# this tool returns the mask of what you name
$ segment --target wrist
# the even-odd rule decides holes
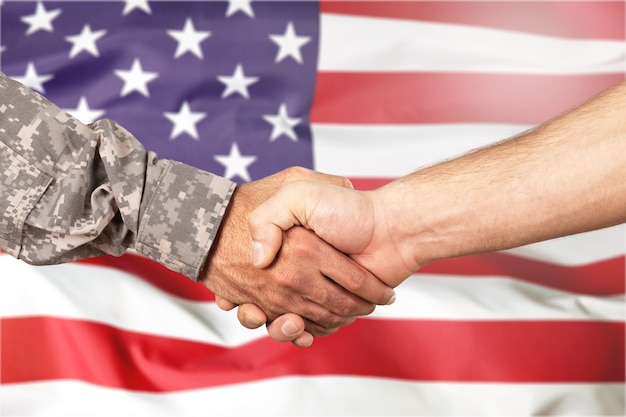
[[[401,180],[397,180],[371,192],[370,196],[374,212],[375,223],[377,230],[375,235],[384,240],[381,244],[392,247],[394,252],[399,258],[407,271],[414,272],[433,260],[440,244],[436,231],[428,224],[431,220],[429,211],[423,209],[424,205],[421,202],[421,187],[418,183],[404,184]]]
[[[388,234],[396,243],[396,249],[406,264],[414,271],[435,260],[462,255],[469,251],[468,246],[472,241],[472,228],[479,224],[480,218],[470,202],[461,195],[462,187],[454,180],[442,178],[425,170],[395,181],[377,190],[373,197],[376,201],[374,207],[380,207],[377,224],[386,224]]]

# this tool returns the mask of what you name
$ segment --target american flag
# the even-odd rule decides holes
[[[86,123],[106,116],[119,122],[159,156],[179,160],[240,182],[258,179],[295,164],[350,177],[357,188],[371,189],[420,167],[513,135],[547,120],[625,78],[625,7],[622,1],[355,2],[167,1],[3,1],[1,7],[1,70],[44,95]],[[397,289],[398,301],[303,349],[270,340],[263,329],[252,331],[240,327],[233,312],[219,311],[209,290],[135,254],[47,267],[33,267],[0,254],[1,372],[1,415],[448,415],[625,414],[625,228],[619,226],[501,252],[439,261],[425,267]]]

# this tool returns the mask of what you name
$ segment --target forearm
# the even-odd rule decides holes
[[[547,239],[608,226],[626,221],[626,86],[621,84],[586,103],[534,130],[507,141],[416,172],[382,188],[379,193],[389,219],[396,219],[394,232],[403,243],[402,252],[414,262],[416,267],[436,259],[504,249]]]

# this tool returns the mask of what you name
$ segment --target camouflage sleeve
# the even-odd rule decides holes
[[[197,280],[235,186],[231,181],[178,162],[157,158],[154,153],[146,151],[130,133],[113,121],[103,120],[86,126],[38,94],[0,73],[0,249],[31,264],[54,264],[105,254],[120,255],[131,248],[193,279]]]

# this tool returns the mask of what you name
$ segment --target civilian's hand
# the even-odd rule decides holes
[[[329,184],[323,184],[304,181],[298,181],[287,184],[251,213],[249,218],[250,232],[255,243],[254,250],[254,263],[258,268],[263,268],[270,264],[281,246],[284,230],[288,230],[294,226],[302,226],[313,231],[332,246],[346,254],[375,275],[388,286],[393,287],[397,286],[421,266],[421,258],[414,256],[415,249],[401,244],[401,231],[390,227],[394,222],[393,210],[388,207],[387,200],[380,194],[390,186],[371,191],[358,191]],[[427,226],[422,226],[419,217],[415,216],[411,218],[414,228],[427,231]]]

